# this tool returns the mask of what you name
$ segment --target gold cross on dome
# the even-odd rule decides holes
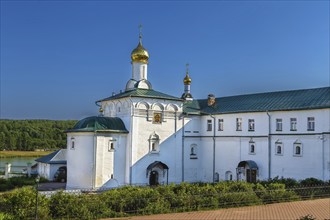
[[[142,38],[142,25],[141,24],[137,27],[139,27],[139,38]]]
[[[188,74],[189,68],[189,63],[187,63],[186,66],[186,71]]]

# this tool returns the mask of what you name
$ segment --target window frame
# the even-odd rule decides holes
[[[254,141],[252,140],[250,140],[249,143],[249,150],[248,148],[249,152],[250,155],[255,155],[256,153],[256,145]],[[253,148],[253,152],[252,150]]]
[[[297,118],[290,118],[290,131],[297,131]]]
[[[75,138],[71,138],[70,150],[75,150],[76,149],[75,142]]]
[[[218,131],[223,131],[224,129],[224,119],[220,118],[222,119],[218,119]]]
[[[190,159],[198,159],[197,145],[195,144],[191,144],[190,147]]]
[[[108,143],[108,152],[112,152],[115,151],[114,141],[113,140],[109,140]]]
[[[207,131],[212,131],[213,124],[211,119],[207,119]]]
[[[293,156],[298,157],[302,157],[303,155],[303,147],[301,142],[296,141],[295,143],[294,141],[293,148]],[[297,154],[297,150],[298,146],[300,148],[299,150],[299,154]]]
[[[236,118],[236,131],[242,131],[242,118]]]
[[[283,156],[283,150],[284,152],[283,143],[282,142],[278,140],[278,141],[275,142],[275,155],[282,156]],[[281,151],[282,152],[278,153],[278,147],[282,148],[281,149]]]
[[[307,117],[307,131],[315,131],[315,117]]]
[[[283,131],[283,122],[282,118],[276,118],[276,131]]]
[[[255,120],[253,119],[248,119],[248,131],[255,131]]]
[[[151,136],[150,134],[149,141],[149,152],[155,154],[159,153],[160,151],[160,139],[158,135],[154,132]]]

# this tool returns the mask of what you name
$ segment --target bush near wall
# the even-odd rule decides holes
[[[61,191],[49,197],[39,195],[38,215],[39,219],[92,219],[110,217],[121,217],[133,215],[142,215],[173,212],[190,211],[232,207],[261,204],[273,202],[292,201],[304,198],[308,194],[311,198],[315,197],[315,188],[306,190],[303,198],[292,188],[288,190],[284,184],[271,181],[267,182],[253,184],[245,182],[222,182],[214,184],[200,183],[191,184],[185,183],[154,187],[145,187],[127,186],[120,188],[114,189],[98,194],[78,194],[80,195],[69,194]],[[4,193],[0,197],[0,220],[5,219],[33,219],[35,214],[36,190],[32,187],[25,187]],[[318,196],[325,196],[329,197],[329,184],[322,182],[324,184],[317,189],[323,193]],[[298,190],[305,187],[297,187]],[[319,190],[321,188],[325,189],[322,191]]]
[[[0,192],[8,191],[11,190],[25,186],[33,186],[36,184],[35,181],[35,177],[10,177],[12,178],[4,179],[0,178]],[[50,182],[48,180],[42,177],[40,179],[40,183]]]

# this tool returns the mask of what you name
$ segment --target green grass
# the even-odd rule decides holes
[[[54,151],[0,151],[0,158],[4,158],[19,157],[39,157],[44,156],[53,152]]]

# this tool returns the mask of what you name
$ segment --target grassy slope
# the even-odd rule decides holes
[[[0,158],[17,157],[40,157],[51,153],[54,151],[0,151]]]

